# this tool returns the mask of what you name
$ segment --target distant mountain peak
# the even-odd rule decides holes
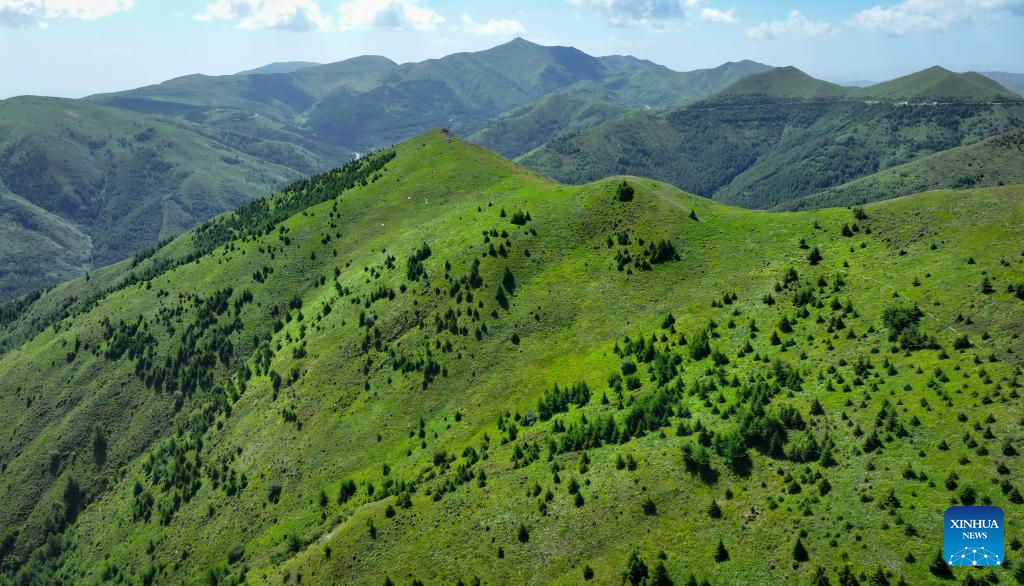
[[[923,70],[865,88],[859,94],[868,97],[899,99],[945,98],[974,100],[987,99],[1018,99],[1018,96],[995,81],[975,72],[957,73],[936,65]]]
[[[792,65],[779,67],[741,79],[723,90],[717,95],[725,97],[761,95],[776,97],[811,98],[828,97],[838,97],[846,94],[846,89],[836,84],[817,79]]]

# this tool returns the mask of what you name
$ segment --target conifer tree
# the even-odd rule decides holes
[[[729,559],[729,553],[725,546],[723,540],[722,542],[721,537],[717,546],[714,558],[716,562],[722,563]]]
[[[808,561],[809,558],[808,553],[800,538],[798,538],[794,544],[793,553],[793,557],[796,562],[801,563]]]

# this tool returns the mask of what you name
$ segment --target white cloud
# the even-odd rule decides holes
[[[483,23],[476,22],[469,14],[463,14],[461,20],[466,31],[477,36],[511,36],[521,34],[525,32],[521,23],[515,20],[505,19],[496,20],[495,18]]]
[[[792,10],[786,20],[763,22],[746,30],[746,34],[750,37],[759,40],[776,40],[788,37],[792,37],[804,39],[822,39],[837,34],[839,29],[830,23],[823,21],[812,21],[801,14],[799,10]]]
[[[583,8],[593,9],[603,15],[613,26],[622,26],[656,28],[661,28],[665,26],[665,21],[684,18],[685,14],[683,6],[696,6],[701,0],[568,0],[570,4]]]
[[[296,31],[329,30],[333,27],[330,19],[323,14],[318,4],[313,0],[219,0],[208,5],[205,12],[198,14],[195,18],[200,21],[223,20],[237,21],[238,27],[244,29],[280,29]]]
[[[700,19],[707,22],[730,24],[734,24],[738,22],[733,9],[722,10],[708,7],[701,9],[700,15]]]
[[[133,0],[0,0],[0,25],[13,26],[44,25],[49,21],[70,19],[91,20],[110,15],[116,12],[128,10],[133,7]]]
[[[986,14],[999,13],[1024,13],[1024,0],[906,0],[901,3],[886,7],[878,5],[862,10],[849,19],[850,25],[894,35],[902,35],[922,31],[947,31],[960,22],[973,20]]]
[[[415,0],[351,0],[340,5],[340,28],[344,30],[372,28],[399,30],[431,30],[446,21],[440,14],[420,4]]]

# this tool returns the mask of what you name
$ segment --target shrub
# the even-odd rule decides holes
[[[356,494],[356,484],[350,479],[341,483],[337,497],[337,502],[340,504],[344,504]]]
[[[616,187],[616,195],[619,202],[627,202],[633,200],[635,191],[632,186],[625,181],[624,181]]]
[[[227,560],[228,564],[234,564],[241,560],[244,556],[244,546],[241,544],[234,544],[227,552]]]
[[[657,515],[657,509],[656,505],[649,495],[648,495],[642,505],[643,511],[646,516],[653,516]]]
[[[277,503],[279,501],[282,491],[282,486],[276,481],[272,481],[268,486],[268,500],[273,503]]]

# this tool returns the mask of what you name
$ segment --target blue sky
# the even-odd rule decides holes
[[[775,65],[794,65],[818,77],[836,81],[883,80],[937,64],[956,70],[1024,71],[1024,0],[805,1],[697,0],[520,0],[516,2],[427,0],[0,0],[0,98],[26,94],[78,97],[98,92],[131,88],[190,73],[227,74],[275,61],[300,60],[331,62],[362,54],[381,54],[402,63],[486,48],[519,36],[543,44],[572,45],[594,55],[630,54],[682,70],[716,66],[722,62],[747,58]]]

